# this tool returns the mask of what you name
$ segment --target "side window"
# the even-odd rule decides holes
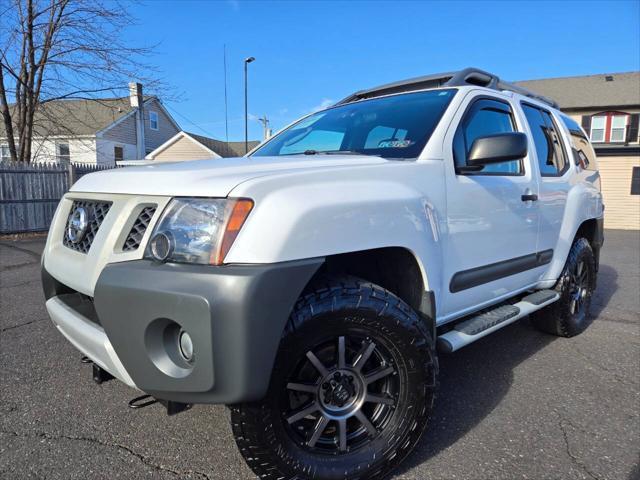
[[[561,175],[566,171],[567,165],[567,160],[562,137],[555,123],[555,121],[549,112],[542,110],[542,115],[546,123],[550,138],[552,147],[554,153],[553,164],[554,170],[548,173],[550,175]],[[543,175],[547,174],[547,172],[542,171]]]
[[[566,169],[567,163],[561,138],[549,113],[536,107],[526,104],[522,104],[523,110],[533,135],[539,167],[542,176],[557,176],[563,173]]]
[[[515,128],[511,110],[508,104],[495,100],[482,99],[475,102],[467,112],[456,132],[453,144],[455,167],[461,167],[466,165],[466,160],[474,141],[478,138],[501,133],[515,132]],[[522,171],[522,163],[519,159],[485,166],[481,171],[472,174],[479,175],[487,174],[492,175],[520,175]]]
[[[571,139],[573,156],[575,164],[584,169],[596,170],[596,158],[594,150],[589,141],[576,121],[565,115],[561,115],[562,120],[569,131]]]

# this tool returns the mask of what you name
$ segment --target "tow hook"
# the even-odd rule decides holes
[[[154,404],[159,403],[165,406],[168,415],[171,416],[182,412],[191,409],[193,405],[188,403],[184,403],[154,398],[150,395],[146,394],[135,398],[128,402],[129,409],[140,409]]]
[[[97,365],[87,356],[83,356],[81,359],[81,363],[86,364],[92,364],[92,377],[95,383],[100,384],[107,381],[112,380],[114,377],[108,372]]]
[[[113,379],[114,377],[109,373],[94,363],[93,366],[93,380],[98,384],[102,384],[102,383]]]

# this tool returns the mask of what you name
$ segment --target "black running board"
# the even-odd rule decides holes
[[[559,299],[559,294],[552,290],[541,290],[524,297],[512,305],[502,305],[488,311],[473,316],[456,324],[454,328],[438,337],[437,342],[438,350],[447,353],[453,352],[475,341],[528,315],[533,312],[545,307]]]

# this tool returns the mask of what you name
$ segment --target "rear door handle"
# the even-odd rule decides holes
[[[525,194],[521,195],[521,200],[524,201],[537,201],[538,199],[538,195],[536,194]]]

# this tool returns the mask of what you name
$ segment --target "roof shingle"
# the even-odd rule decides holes
[[[199,135],[189,132],[185,132],[185,133],[222,157],[237,157],[245,155],[245,142],[226,142]],[[261,143],[258,141],[248,141],[248,147],[249,151]]]
[[[117,120],[130,112],[132,108],[128,97],[123,98],[101,99],[78,99],[58,100],[40,105],[34,117],[34,136],[38,137],[61,136],[73,136],[94,135]],[[1,127],[0,136],[6,137],[6,132],[4,126]]]
[[[555,100],[562,109],[574,109],[587,108],[640,106],[640,72],[628,72],[626,73],[617,73],[532,80],[514,82],[515,84],[529,89],[537,93]]]

